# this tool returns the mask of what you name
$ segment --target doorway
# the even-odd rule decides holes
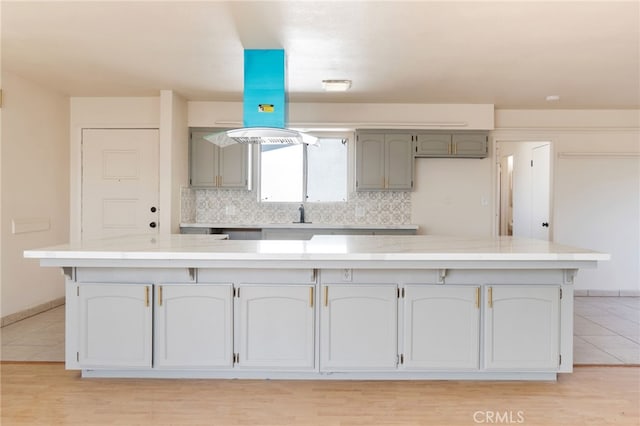
[[[498,192],[499,196],[498,221],[499,235],[547,240],[551,240],[551,143],[547,141],[496,141],[496,149],[498,161]]]
[[[82,158],[81,191],[81,239],[83,240],[134,234],[158,234],[159,168],[159,134],[157,129],[83,129],[81,145]]]

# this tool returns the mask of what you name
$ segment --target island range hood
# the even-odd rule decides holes
[[[234,143],[251,144],[275,143],[288,144],[313,144],[317,142],[316,137],[291,129],[285,128],[286,107],[285,88],[285,52],[281,49],[246,49],[244,53],[243,127],[206,136],[205,139],[217,145],[224,146]]]

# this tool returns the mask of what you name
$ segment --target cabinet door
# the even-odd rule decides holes
[[[78,361],[81,368],[150,368],[152,360],[152,286],[137,284],[80,284],[78,288],[80,327]]]
[[[195,131],[191,133],[190,148],[190,182],[191,186],[200,186],[211,187],[216,186],[218,173],[217,160],[217,155],[218,147],[203,137],[213,132]]]
[[[261,285],[242,285],[238,287],[239,316],[239,340],[238,351],[239,359],[237,367],[242,368],[280,369],[311,369],[315,367],[315,297],[313,285]]]
[[[452,139],[453,145],[453,155],[460,157],[470,157],[483,158],[487,156],[487,135],[479,133],[477,134],[454,134]]]
[[[406,285],[404,289],[404,332],[403,365],[405,369],[479,369],[480,298],[480,288],[471,286],[415,285]]]
[[[233,289],[231,284],[168,284],[155,287],[154,367],[165,368],[185,368],[232,367],[233,353],[232,335],[233,331],[232,293]]]
[[[322,285],[321,331],[320,350],[321,358],[320,363],[322,371],[387,370],[397,368],[397,284],[362,285]]]
[[[448,156],[452,154],[451,141],[451,134],[418,134],[416,140],[416,146],[415,155],[427,157],[432,156],[437,157]]]
[[[385,138],[384,134],[365,134],[357,135],[356,152],[356,188],[359,190],[376,190],[385,188]]]
[[[218,149],[218,163],[219,177],[218,186],[226,188],[247,188],[248,182],[248,178],[247,167],[248,159],[247,155],[249,146],[241,144],[233,144],[228,146]]]
[[[559,365],[559,337],[560,319],[559,298],[560,286],[497,285],[485,287],[485,337],[484,348],[486,369],[495,370],[515,370],[519,371],[546,370],[556,371]]]
[[[392,190],[410,190],[413,185],[413,170],[412,139],[410,134],[389,134],[385,136],[385,150],[386,164],[385,173],[386,177],[385,188]]]

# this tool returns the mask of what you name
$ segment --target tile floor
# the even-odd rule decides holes
[[[640,364],[640,297],[575,297],[574,322],[574,364],[604,364],[609,365],[632,364]],[[59,307],[23,320],[0,329],[1,350],[0,360],[33,361],[64,361],[64,307]]]

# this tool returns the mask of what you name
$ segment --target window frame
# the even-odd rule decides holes
[[[305,144],[303,151],[302,183],[303,191],[302,196],[304,200],[298,201],[278,201],[262,200],[262,185],[261,178],[262,156],[261,145],[257,144],[255,145],[253,153],[255,159],[254,164],[255,169],[253,175],[255,178],[254,186],[258,203],[263,204],[289,204],[310,203],[314,204],[327,203],[347,203],[349,200],[349,195],[352,188],[351,182],[353,174],[352,165],[353,156],[352,149],[352,142],[354,139],[354,133],[350,131],[339,132],[305,132],[321,139],[344,139],[347,150],[346,166],[345,199],[333,201],[308,201],[307,185],[308,183],[308,150],[309,146]]]

